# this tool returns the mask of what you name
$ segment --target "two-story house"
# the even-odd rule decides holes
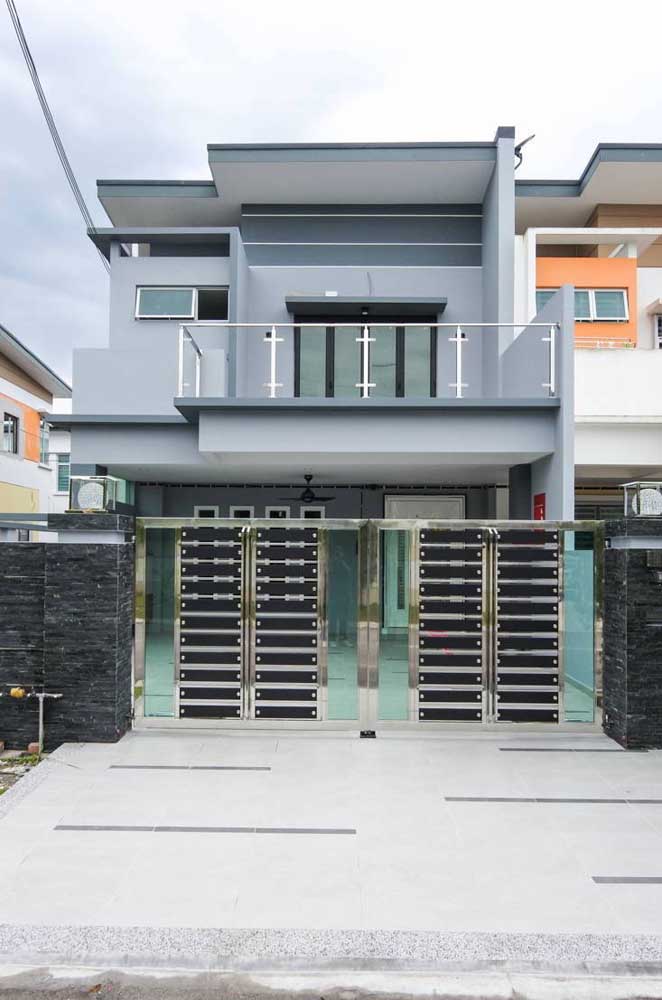
[[[492,141],[467,143],[272,145],[210,145],[210,181],[98,181],[99,197],[114,226],[89,234],[111,263],[109,347],[75,352],[72,430],[72,475],[113,477],[115,499],[142,514],[278,517],[439,516],[468,517],[531,517],[536,496],[539,516],[568,517],[573,514],[572,387],[572,316],[561,293],[519,327],[514,316],[515,205],[513,128],[500,128]]]

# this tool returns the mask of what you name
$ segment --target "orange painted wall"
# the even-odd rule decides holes
[[[10,400],[14,408],[19,408],[21,412],[19,431],[24,448],[23,457],[29,461],[39,462],[40,456],[40,415],[36,410],[10,397],[0,393],[0,407],[3,399]]]
[[[536,262],[536,288],[557,288],[564,284],[572,284],[577,288],[609,289],[616,288],[627,290],[629,320],[625,322],[576,322],[575,327],[576,341],[601,339],[618,340],[636,345],[637,339],[637,260],[633,258],[569,258],[539,257]]]

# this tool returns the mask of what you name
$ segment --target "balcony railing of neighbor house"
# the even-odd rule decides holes
[[[235,349],[240,354],[243,345],[249,353],[251,371],[262,377],[253,381],[252,391],[236,394],[256,398],[329,397],[366,400],[372,398],[489,398],[554,397],[558,395],[558,357],[560,326],[556,323],[533,322],[526,324],[480,323],[367,323],[229,324],[183,323],[179,330],[177,396],[187,398],[225,397],[230,335],[236,336]],[[499,370],[499,379],[491,379],[487,388],[485,377],[485,352],[491,352],[490,365]]]

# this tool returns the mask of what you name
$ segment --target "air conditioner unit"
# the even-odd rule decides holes
[[[662,516],[662,481],[646,481],[623,484],[624,496],[624,512],[626,517],[657,517]]]
[[[113,477],[103,476],[70,476],[69,512],[92,512],[113,511],[116,505],[118,480]]]

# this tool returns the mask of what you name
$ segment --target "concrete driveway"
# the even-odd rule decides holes
[[[132,732],[117,745],[65,745],[0,800],[0,957],[15,963],[76,962],[225,970],[344,967],[430,969],[455,964],[534,962],[579,967],[588,962],[639,962],[652,969],[662,958],[662,753],[626,753],[600,735],[493,733],[379,737],[372,742],[341,735],[156,732]]]

